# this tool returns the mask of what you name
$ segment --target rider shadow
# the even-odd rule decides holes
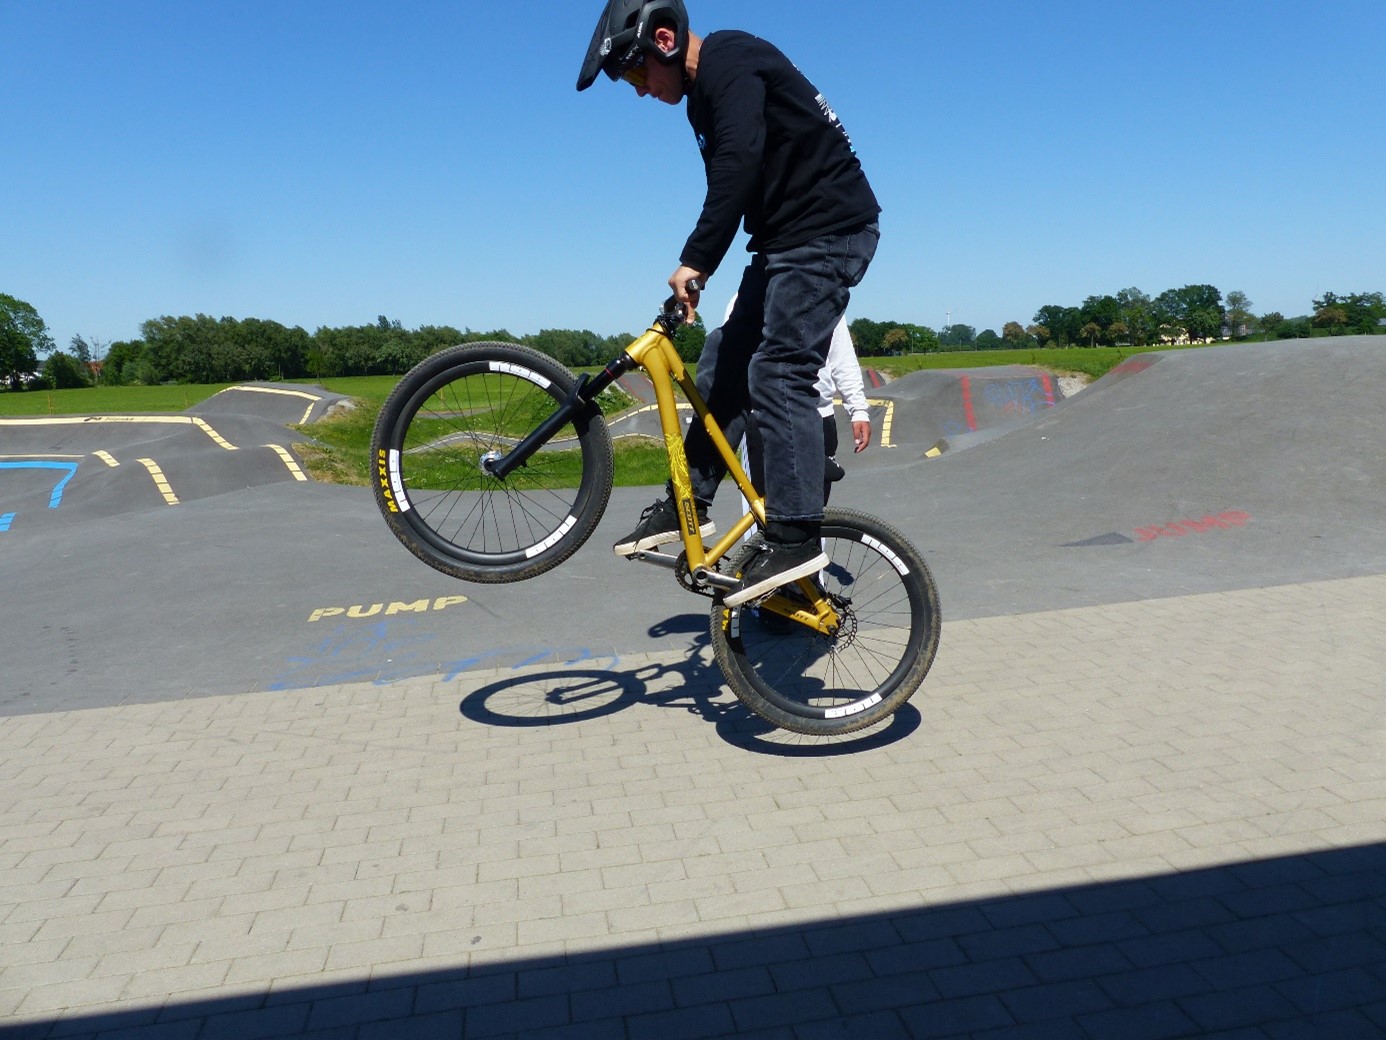
[[[718,736],[729,744],[753,752],[784,757],[828,757],[863,752],[891,744],[910,736],[923,721],[917,709],[906,703],[885,722],[862,731],[838,737],[809,736],[778,729],[756,716],[737,701],[726,697],[724,679],[711,654],[706,615],[677,615],[650,628],[651,636],[693,634],[686,656],[671,663],[653,663],[628,671],[564,667],[504,677],[470,692],[459,704],[460,713],[470,721],[497,727],[544,727],[588,721],[642,704],[684,711],[714,724]]]

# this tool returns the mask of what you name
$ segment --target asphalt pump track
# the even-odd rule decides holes
[[[546,663],[619,672],[623,661],[660,651],[697,651],[707,646],[708,602],[679,590],[669,572],[613,558],[609,546],[629,529],[658,489],[619,487],[590,543],[557,570],[527,582],[489,587],[458,582],[420,564],[390,536],[367,489],[316,484],[297,462],[297,430],[345,402],[318,387],[259,383],[229,390],[180,415],[0,419],[0,714],[11,715],[200,696],[453,676]],[[942,592],[945,645],[947,622],[1386,573],[1386,472],[1380,387],[1386,384],[1386,353],[1376,337],[1345,337],[1139,354],[1076,395],[1043,370],[1025,368],[932,372],[868,384],[875,438],[868,452],[839,456],[848,473],[832,503],[879,514],[924,551]],[[617,435],[644,432],[652,413],[639,411],[612,424]],[[712,513],[723,526],[732,518],[734,495],[725,494]]]

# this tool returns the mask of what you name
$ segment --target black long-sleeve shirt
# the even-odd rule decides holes
[[[749,251],[784,250],[823,235],[853,230],[874,220],[881,210],[840,121],[821,94],[775,46],[742,31],[719,31],[702,41],[696,80],[688,94],[687,113],[705,163],[708,189],[701,215],[681,254],[681,263],[709,274],[716,270],[733,241],[740,221],[750,236]]]

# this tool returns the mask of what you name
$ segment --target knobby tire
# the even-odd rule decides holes
[[[753,713],[775,726],[803,734],[834,736],[867,728],[890,716],[917,690],[931,666],[938,647],[941,613],[936,585],[922,557],[903,535],[881,520],[854,510],[828,509],[821,534],[830,563],[816,578],[842,618],[837,634],[829,637],[755,603],[728,609],[718,598],[711,613],[711,635],[716,659],[735,695]],[[732,569],[741,574],[758,550],[753,546],[742,551]]]
[[[614,463],[610,432],[594,403],[509,476],[498,480],[482,465],[485,458],[504,455],[559,407],[575,384],[574,374],[548,355],[517,344],[477,343],[451,348],[426,358],[404,376],[381,408],[372,437],[375,500],[394,535],[420,560],[439,571],[464,580],[487,583],[515,582],[542,574],[568,559],[590,536],[607,505],[613,481]]]

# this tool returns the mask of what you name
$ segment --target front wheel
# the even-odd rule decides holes
[[[824,635],[754,602],[728,608],[718,598],[711,613],[711,637],[717,661],[737,698],[754,713],[776,727],[811,735],[840,735],[872,726],[897,711],[922,683],[938,648],[941,615],[936,585],[920,554],[899,531],[872,516],[849,510],[828,509],[822,529],[823,546],[831,561],[816,580],[841,618],[835,635]],[[736,560],[734,571],[740,575],[759,548],[751,546]]]
[[[612,488],[614,467],[611,437],[596,403],[590,405],[504,480],[491,475],[486,463],[503,456],[558,409],[576,383],[573,374],[547,354],[516,344],[478,343],[452,348],[426,358],[403,377],[380,410],[372,438],[376,502],[394,534],[414,555],[437,570],[462,579],[488,583],[510,582],[536,576],[563,562],[584,543],[600,519]]]

